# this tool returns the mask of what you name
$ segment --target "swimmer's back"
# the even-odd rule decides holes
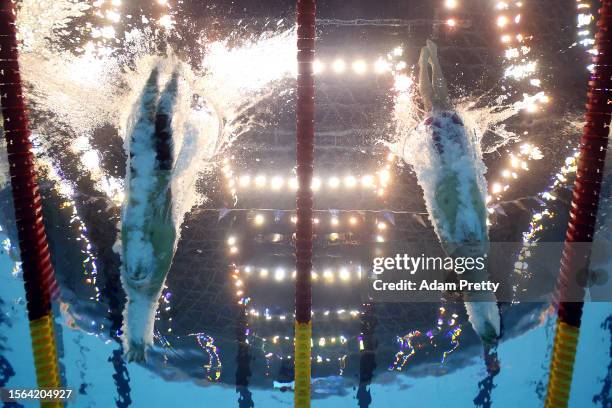
[[[448,143],[456,144],[460,149],[461,154],[466,154],[467,131],[461,117],[455,111],[449,110],[431,112],[429,116],[425,119],[423,123],[431,137],[435,148],[439,156],[444,156],[445,150],[445,146],[449,147]]]
[[[454,238],[444,237],[458,243],[468,240],[468,236],[475,236],[477,240],[486,239],[486,210],[484,200],[477,185],[477,177],[475,173],[473,178],[466,180],[464,172],[457,169],[456,165],[461,162],[465,163],[464,159],[469,155],[468,146],[468,132],[459,114],[453,110],[433,111],[423,123],[439,157],[442,168],[442,178],[438,181],[435,192],[435,199],[437,207],[442,213],[437,215],[443,219]],[[465,208],[471,208],[482,222],[472,226],[475,230],[464,230],[465,226],[457,226],[457,217],[461,206]],[[462,202],[460,190],[467,187],[468,191],[468,202]],[[469,185],[461,187],[463,182]]]

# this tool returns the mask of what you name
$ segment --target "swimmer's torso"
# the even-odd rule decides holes
[[[438,159],[441,172],[436,184],[435,195],[434,222],[444,223],[444,228],[437,229],[446,236],[440,236],[444,246],[455,247],[464,243],[471,243],[480,246],[487,241],[486,212],[485,202],[478,185],[476,170],[470,150],[470,141],[468,137],[468,132],[461,118],[455,111],[433,111],[422,124]]]

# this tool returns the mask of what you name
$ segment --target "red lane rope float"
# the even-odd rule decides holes
[[[315,22],[316,0],[297,0],[297,60],[298,64],[296,122],[296,154],[298,187],[296,203],[296,213],[297,217],[295,249],[296,264],[295,319],[295,407],[304,408],[310,406],[311,348],[311,339],[312,329],[311,322],[312,296],[311,280],[313,237],[313,194],[311,186],[313,177],[314,157],[314,84],[313,67],[315,47]]]
[[[59,387],[59,380],[51,303],[58,293],[58,289],[52,265],[43,222],[41,199],[35,173],[34,159],[29,138],[30,134],[19,67],[14,4],[9,0],[0,0],[0,100],[8,158],[18,234],[31,335],[38,383],[40,387]],[[44,403],[52,407],[54,403]]]
[[[597,53],[593,58],[594,70],[590,78],[585,118],[586,123],[580,143],[580,153],[567,233],[561,261],[561,265],[555,298],[558,308],[558,316],[545,407],[567,407],[569,399],[576,350],[583,309],[584,288],[577,284],[576,271],[589,265],[590,249],[576,243],[592,242],[594,233],[609,134],[612,109],[611,101],[612,79],[612,0],[603,0],[602,6],[599,10],[598,32],[595,37]]]

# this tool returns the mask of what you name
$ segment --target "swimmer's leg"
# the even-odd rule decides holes
[[[438,57],[436,44],[432,40],[427,40],[426,42],[429,53],[429,63],[431,64],[432,74],[433,103],[437,109],[444,110],[452,110],[452,104],[448,94],[448,90],[447,85]]]
[[[485,347],[491,347],[496,345],[500,334],[501,322],[501,318],[496,296],[493,291],[464,291],[462,294],[469,321]],[[460,278],[472,283],[490,280],[489,276],[488,267],[481,269],[473,269],[462,274]],[[472,251],[463,247],[459,252],[459,256],[469,255],[470,257],[475,258],[483,255],[477,255],[478,250],[476,248]]]
[[[500,332],[500,313],[499,308],[493,294],[490,298],[485,300],[465,301],[465,306],[469,320],[475,332],[477,333],[485,347],[495,346],[499,340]]]
[[[172,118],[178,96],[178,72],[174,72],[166,86],[161,93],[155,117],[155,130],[154,135],[156,158],[156,167],[155,178],[157,182],[154,195],[150,198],[154,204],[153,216],[150,225],[150,240],[158,263],[156,272],[153,276],[152,287],[156,289],[162,286],[169,271],[174,254],[177,235],[172,214],[172,208],[173,204],[171,186],[174,157],[174,146],[172,130]]]
[[[419,91],[423,102],[424,108],[428,112],[432,110],[433,104],[433,90],[431,80],[429,74],[429,48],[424,46],[421,50],[419,62]]]

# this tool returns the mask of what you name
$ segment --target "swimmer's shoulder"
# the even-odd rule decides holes
[[[432,111],[427,117],[423,123],[428,126],[441,127],[443,123],[449,119],[456,125],[465,126],[460,114],[454,110],[443,110],[439,111]]]

